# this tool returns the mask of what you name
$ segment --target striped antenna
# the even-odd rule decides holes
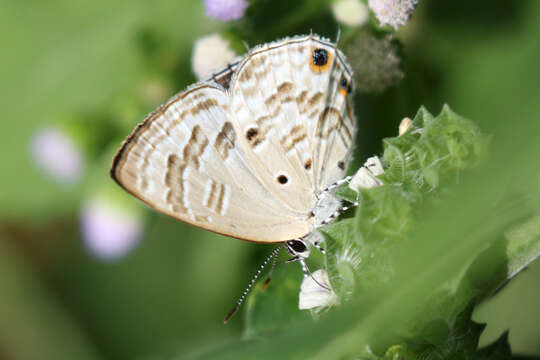
[[[264,261],[259,268],[244,291],[241,296],[236,303],[234,307],[227,315],[224,320],[225,325],[238,310],[244,301],[247,295],[256,281],[262,271],[269,262],[275,257],[276,257],[284,246],[285,245],[281,245],[273,250]]]

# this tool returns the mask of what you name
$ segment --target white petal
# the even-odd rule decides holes
[[[197,76],[201,80],[205,79],[221,68],[226,66],[233,61],[236,56],[235,52],[230,47],[230,43],[219,34],[215,33],[198,39],[194,44],[192,58],[192,65],[193,71]]]
[[[369,12],[366,5],[359,0],[341,0],[332,4],[332,10],[335,17],[337,21],[349,26],[360,26],[364,24],[368,21],[369,17]]]
[[[381,162],[378,156],[374,156],[367,159],[364,165],[367,169],[369,169],[374,176],[378,176],[384,173],[384,170]]]
[[[392,27],[396,30],[400,26],[404,25],[408,20],[418,0],[369,0],[368,3],[370,9],[371,9],[382,26],[388,25]]]
[[[407,117],[406,117],[400,122],[398,130],[399,132],[399,136],[403,135],[404,134],[411,128],[412,124],[413,123],[411,119]]]
[[[334,305],[338,303],[339,299],[331,287],[327,272],[321,269],[316,271],[310,276],[305,277],[301,285],[301,288],[299,296],[299,309],[303,310],[326,307]]]
[[[359,169],[350,181],[349,186],[352,190],[357,191],[362,188],[371,188],[383,185],[382,181],[376,177],[384,173],[384,170],[380,161],[378,157],[374,156],[369,158],[365,163],[364,166]]]

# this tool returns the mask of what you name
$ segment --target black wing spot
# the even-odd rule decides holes
[[[323,66],[327,64],[328,60],[328,54],[326,50],[324,49],[315,49],[313,53],[313,64],[317,66]]]
[[[351,93],[352,89],[351,82],[344,76],[343,76],[340,81],[340,85],[342,89],[348,93]]]
[[[246,135],[247,140],[250,141],[258,134],[258,130],[255,128],[251,128],[247,130]]]

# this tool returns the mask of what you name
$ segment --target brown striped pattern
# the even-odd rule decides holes
[[[226,191],[226,185],[221,183],[217,183],[211,179],[211,182],[207,201],[204,205],[208,208],[215,213],[222,214],[222,216],[225,212],[224,200]]]
[[[184,203],[184,184],[183,175],[188,165],[180,159],[175,153],[168,156],[167,163],[167,170],[165,176],[165,184],[168,188],[168,192],[166,198],[167,203],[171,205],[174,212],[186,215],[189,213]]]
[[[151,139],[147,139],[144,135],[139,137],[139,142],[149,144],[151,149],[154,149],[156,144],[161,144],[167,137],[172,137],[171,130],[179,125],[186,115],[190,114],[193,116],[197,116],[202,111],[209,110],[213,107],[220,107],[219,103],[214,99],[208,98],[182,111],[176,118],[168,123],[166,127],[158,123],[154,123],[162,130],[159,135]],[[191,103],[209,96],[202,92],[200,93],[192,93],[188,99]],[[141,153],[140,157],[144,159],[141,168],[145,173],[150,165],[149,158],[145,153]],[[140,186],[144,192],[148,187],[148,182],[143,178]],[[198,163],[198,159],[194,162]]]
[[[254,148],[261,144],[262,142],[266,140],[267,133],[269,132],[272,126],[272,121],[271,117],[267,115],[263,115],[256,120],[258,127],[254,128],[247,129],[246,133],[246,137],[251,146]]]
[[[230,149],[231,151],[235,146],[236,139],[236,135],[231,123],[227,121],[223,125],[221,130],[216,137],[214,144],[216,150],[224,161],[228,158]]]
[[[293,127],[290,133],[282,137],[280,141],[282,145],[286,152],[293,150],[297,143],[301,142],[307,138],[306,128],[302,125],[298,125]]]
[[[196,169],[200,169],[200,161],[199,159],[208,145],[208,140],[202,131],[199,125],[195,125],[192,130],[191,136],[188,142],[185,146],[183,152],[183,158],[185,162],[193,165]]]
[[[320,115],[318,120],[317,129],[316,133],[319,138],[323,139],[327,139],[333,131],[338,131],[341,139],[346,147],[350,146],[352,142],[352,134],[348,127],[344,123],[342,115],[339,110],[333,107],[327,106]],[[331,116],[337,120],[330,121]],[[331,123],[330,127],[327,123]]]

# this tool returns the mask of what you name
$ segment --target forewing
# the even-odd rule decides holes
[[[283,207],[298,213],[307,215],[314,205],[315,200],[311,174],[304,169],[304,164],[311,161],[311,143],[306,125],[299,116],[297,102],[301,88],[295,83],[296,68],[290,57],[290,53],[296,51],[297,44],[288,40],[266,44],[251,51],[239,66],[233,77],[230,88],[232,112],[239,126],[239,141],[245,149],[251,166],[273,197],[281,201]]]
[[[348,93],[342,94],[337,87],[341,74],[349,71],[341,55],[332,43],[321,40],[316,34],[275,42],[253,49],[238,66],[231,83],[231,108],[238,124],[239,141],[244,147],[251,166],[270,193],[282,202],[284,207],[300,213],[306,213],[313,209],[317,194],[326,186],[344,175],[354,131],[354,120],[351,111],[347,111],[348,105]],[[328,55],[328,63],[322,67],[313,66],[313,51],[324,48]],[[282,174],[288,179],[285,184],[279,181]]]
[[[246,240],[266,242],[279,242],[305,235],[309,231],[307,222],[282,206],[253,173],[238,142],[237,125],[230,115],[229,97],[219,85],[211,83],[201,83],[177,95],[142,122],[126,140],[115,158],[111,172],[113,178],[128,191],[156,210],[186,222],[212,231]]]

